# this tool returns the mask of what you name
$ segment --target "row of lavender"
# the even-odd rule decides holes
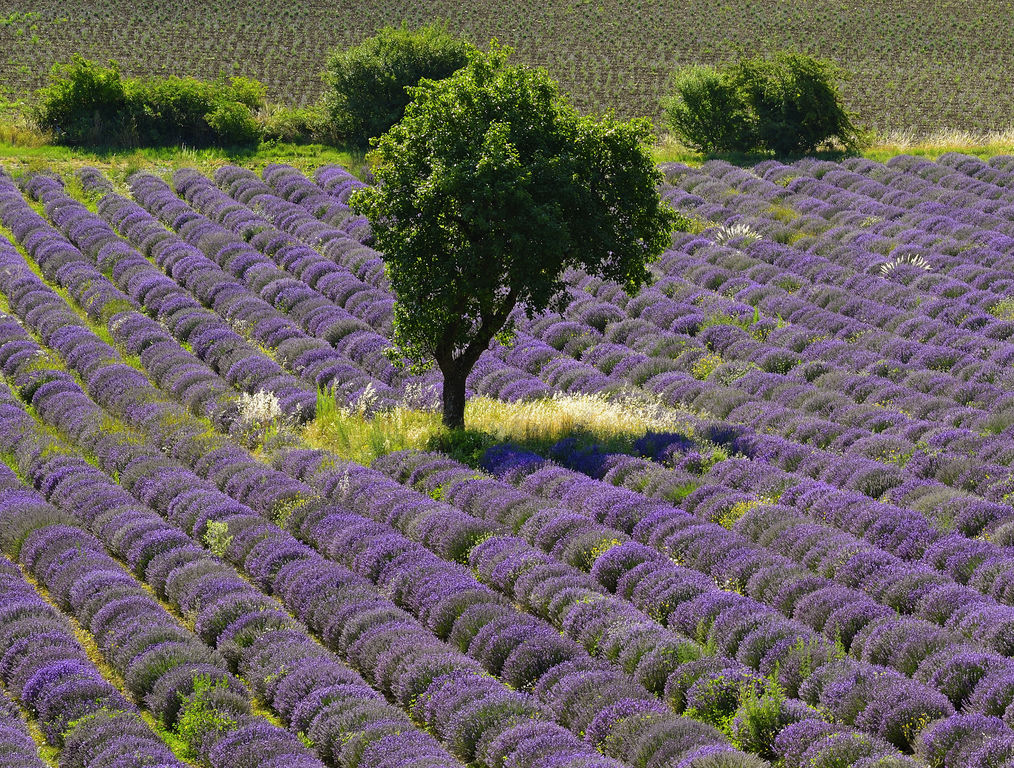
[[[754,380],[767,388],[761,401],[742,402],[736,416],[759,412],[765,417],[752,423],[760,429],[770,430],[773,424],[791,424],[790,441],[738,430],[724,436],[733,448],[748,455],[779,461],[782,466],[848,490],[858,490],[874,498],[885,497],[902,504],[917,503],[930,519],[902,512],[900,522],[887,531],[865,528],[878,544],[892,545],[896,553],[906,557],[919,556],[932,544],[965,547],[964,559],[982,556],[982,542],[962,542],[945,535],[948,526],[954,524],[968,537],[984,533],[1002,541],[1011,527],[1006,525],[1010,507],[1002,500],[1007,491],[1002,479],[1008,476],[1003,463],[983,466],[962,455],[951,456],[939,446],[960,444],[964,451],[981,457],[986,442],[973,430],[941,429],[938,423],[927,418],[915,423],[901,412],[887,413],[888,422],[895,416],[904,422],[896,429],[879,422],[864,432],[860,426],[850,426],[844,408],[831,401],[830,389],[842,387],[841,377],[833,380],[822,391],[791,375],[759,374],[742,376],[744,389]],[[614,377],[618,365],[628,365],[631,357],[641,357],[642,370],[634,370],[634,383],[660,361],[627,349],[625,358],[616,344],[595,344],[593,328],[573,328],[574,322],[553,324],[549,318],[546,337],[554,343],[554,349],[542,342],[522,343],[509,359],[539,373],[551,363],[568,357],[555,351],[555,347],[609,364]],[[834,408],[838,421],[795,416],[790,409],[772,407],[766,398],[780,398],[801,390],[823,410]],[[714,409],[721,392],[689,375],[675,378],[693,395],[688,401]],[[873,376],[855,377],[865,388],[860,394],[865,399],[884,396],[884,389]],[[672,396],[673,374],[648,380],[650,384]],[[832,450],[808,450],[796,441],[807,436],[824,441]],[[861,416],[884,420],[886,408],[869,406],[853,409]],[[1001,504],[949,489],[955,486],[986,491]],[[994,417],[1005,405],[996,398],[1010,398],[1002,391],[988,403]],[[669,336],[670,348],[686,349],[684,340]],[[904,457],[909,475],[889,460],[893,457]],[[993,451],[1011,452],[1002,439],[995,439]],[[691,368],[704,350],[699,347],[688,356]],[[727,334],[738,329],[732,325],[720,324],[713,327]],[[846,466],[837,459],[845,451],[854,455]],[[894,434],[883,434],[890,431],[906,433],[908,440]],[[628,323],[621,321],[610,324],[610,330]],[[995,563],[993,573],[987,576],[996,585]],[[567,325],[560,342],[560,325]],[[626,304],[643,301],[644,294]],[[643,344],[645,334],[638,333],[638,341]],[[915,456],[921,442],[925,450]],[[658,341],[656,332],[649,341]],[[858,525],[869,526],[862,518]],[[742,400],[742,389],[736,391]],[[893,387],[894,398],[899,388]]]
[[[277,529],[257,527],[236,508],[241,499],[257,504],[265,514],[276,507],[277,497],[255,495],[259,488],[291,490],[291,484],[258,482],[248,476],[258,465],[254,460],[237,458],[243,452],[227,443],[208,444],[205,437],[190,430],[196,425],[141,378],[128,374],[116,351],[101,342],[70,314],[60,298],[18,261],[22,254],[11,253],[3,266],[4,292],[23,321],[79,375],[95,398],[134,428],[155,437],[154,443],[194,465],[237,497],[230,506],[216,508],[217,491],[186,471],[182,465],[159,463],[150,451],[119,430],[110,428],[109,417],[87,399],[71,382],[41,356],[42,347],[30,348],[34,340],[12,325],[10,373],[22,371],[29,379],[20,389],[21,396],[29,399],[41,418],[80,445],[135,496],[172,514],[196,515],[195,526],[226,521],[230,542],[229,555],[240,537],[238,556],[246,563],[247,530],[260,556],[311,561],[298,563],[325,580],[314,587],[325,590],[311,615],[323,624],[315,628],[327,643],[353,642],[348,655],[370,668],[372,681],[441,735],[456,752],[488,764],[567,765],[612,765],[550,722],[532,722],[554,715],[582,734],[599,712],[600,700],[588,698],[589,670],[587,663],[568,670],[563,662],[582,653],[575,645],[556,650],[555,688],[539,692],[538,697],[554,707],[548,711],[525,695],[515,694],[483,677],[468,659],[436,644],[425,631],[412,633],[403,613],[392,608],[379,613],[381,596],[375,593],[359,610],[367,610],[369,618],[339,607],[346,578],[313,556]],[[715,730],[685,718],[672,720],[664,739],[645,742],[642,734],[630,734],[612,748],[619,750],[640,750],[650,756],[663,750],[672,764],[690,765],[718,754],[737,755]],[[272,624],[275,614],[260,602],[234,601],[233,587],[225,589],[228,598],[212,604],[226,615],[215,618],[200,639],[215,645],[222,639],[226,646],[219,649],[229,657],[241,656],[251,635],[283,628]],[[118,330],[125,346],[131,346],[135,333],[151,340],[151,330],[134,310],[122,310],[122,300],[100,274],[91,273],[92,288],[100,298],[90,304],[96,319],[107,320],[110,330]],[[25,442],[11,449],[21,471],[29,474],[42,486],[50,489],[55,481],[46,482],[46,472],[35,465],[34,460],[60,453],[45,445],[40,447],[25,413],[8,433]],[[523,688],[533,687],[546,671],[540,664],[547,647],[552,647],[557,633],[547,630],[534,643],[508,654],[517,671],[511,679]],[[488,648],[491,638],[471,638],[482,627],[465,625],[461,642],[484,667],[505,665],[503,640]],[[74,253],[63,240],[59,256],[37,247],[38,265],[45,271],[48,265],[58,283],[71,290],[66,274],[80,274],[81,261],[74,258],[70,271],[52,263]],[[433,595],[443,595],[443,586],[432,583],[427,592],[406,598],[419,618],[428,617]],[[32,223],[17,228],[48,234],[50,243],[60,242],[41,220],[22,209],[19,215]],[[604,741],[614,724],[610,719],[620,713],[614,710],[588,735]],[[620,677],[614,685],[617,706],[625,704],[632,689]],[[349,733],[322,733],[340,744],[348,743]],[[354,623],[354,635],[331,623],[337,621]],[[279,570],[276,578],[293,578],[289,564]],[[317,511],[328,523],[336,514],[325,507]],[[108,386],[110,370],[120,370],[115,387]],[[260,575],[262,583],[278,563],[273,560]],[[284,592],[280,582],[272,580],[268,583],[278,595]],[[326,588],[338,573],[337,595]],[[451,600],[448,609],[459,612],[467,608]],[[206,582],[200,573],[202,586],[216,591],[223,588]],[[336,717],[329,694],[325,703],[331,717]],[[5,210],[8,215],[18,202],[11,196]],[[431,556],[414,567],[434,567]],[[398,755],[398,759],[420,760],[418,754]],[[446,608],[432,621],[448,621]],[[321,746],[327,759],[332,748],[326,740]],[[525,635],[532,635],[539,625],[527,624]],[[665,725],[664,713],[655,709],[652,714]],[[20,238],[27,247],[32,235],[27,231]],[[404,580],[407,576],[395,572],[385,577]],[[399,648],[384,650],[397,636]],[[211,511],[200,515],[202,504],[211,504]],[[187,352],[178,346],[170,351],[177,356]],[[246,642],[233,639],[229,630],[245,638]],[[593,681],[600,686],[604,682],[600,673]],[[516,631],[507,635],[520,645]],[[184,494],[187,502],[180,508],[176,506]],[[21,518],[29,528],[36,524],[27,518]],[[270,620],[267,628],[260,623],[266,616]],[[302,615],[297,602],[290,607]],[[216,513],[223,516],[219,521],[209,515]],[[315,542],[323,550],[326,540]],[[148,359],[157,366],[157,356]],[[369,566],[356,560],[360,568]]]
[[[944,553],[937,551],[937,557],[942,559]],[[947,542],[947,546],[953,547],[955,543],[953,542]],[[1000,632],[1004,631],[1002,625],[998,628]],[[1002,514],[1004,513],[1002,507],[998,510]],[[955,555],[955,559],[960,559],[960,555]],[[855,503],[855,499],[853,499],[851,503]],[[869,519],[867,516],[867,526]],[[965,565],[965,570],[967,569],[967,565]],[[941,547],[940,549],[942,550],[945,548]],[[997,565],[994,562],[993,565]],[[958,547],[960,544],[958,542]],[[996,573],[993,574],[996,576]],[[956,566],[959,567],[961,566]]]
[[[730,667],[730,669],[731,669],[731,668]]]
[[[685,743],[685,736],[684,739],[683,745],[684,746],[680,747],[680,742],[670,735],[670,738],[662,745],[655,744],[655,748],[656,750],[662,747],[668,752],[676,751],[685,752],[687,746],[690,746],[690,744]],[[583,678],[587,675],[588,671],[587,669],[582,670],[580,668],[574,671],[574,675],[579,679]],[[873,746],[865,742],[859,742],[860,746],[868,752]],[[115,325],[119,326],[122,319],[118,317],[119,318],[112,320]],[[654,714],[656,715],[656,719],[661,713],[656,711]],[[530,626],[525,628],[530,633],[531,629]],[[601,679],[598,679],[597,683],[601,684]],[[654,738],[657,740],[659,736],[656,734]],[[587,717],[589,715],[586,714],[581,716]],[[618,713],[612,712],[612,716]],[[557,694],[558,696],[562,694],[561,692]],[[584,685],[588,685],[587,681]],[[832,728],[832,730],[836,730],[836,728]],[[621,703],[619,700],[617,704]],[[884,749],[882,748],[875,748],[878,749]],[[606,717],[606,722],[608,719]],[[571,694],[572,696],[575,694]]]

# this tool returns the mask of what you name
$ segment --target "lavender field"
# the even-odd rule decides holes
[[[1014,158],[951,155],[939,159],[765,162],[749,170],[713,160],[698,168],[666,164],[664,197],[686,215],[688,228],[655,265],[656,282],[636,296],[579,272],[568,273],[569,304],[563,313],[522,320],[515,345],[487,351],[471,375],[470,395],[509,410],[526,404],[583,402],[651,416],[625,443],[570,435],[549,446],[524,439],[487,446],[474,465],[428,450],[378,450],[368,467],[332,450],[318,437],[335,412],[365,421],[436,406],[440,378],[399,369],[386,356],[394,303],[367,222],[350,211],[347,197],[363,183],[339,166],[320,166],[311,178],[288,166],[133,175],[124,184],[89,168],[66,178],[40,171],[0,183],[0,767],[207,768],[846,768],[1000,768],[1014,763]]]

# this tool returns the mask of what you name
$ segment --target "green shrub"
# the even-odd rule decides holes
[[[830,144],[852,153],[866,142],[866,135],[854,122],[854,116],[843,106],[837,84],[843,73],[834,63],[798,53],[783,53],[771,58],[748,58],[720,68],[694,67],[679,71],[674,76],[671,95],[662,103],[669,126],[684,143],[703,152],[766,151],[781,155],[806,154]]]
[[[175,725],[176,734],[186,745],[192,756],[196,756],[203,744],[236,727],[237,721],[230,712],[225,711],[214,702],[217,691],[227,691],[228,687],[224,683],[214,681],[207,675],[201,675],[195,679],[192,693],[182,697],[182,704]]]
[[[689,146],[705,152],[749,151],[753,141],[750,113],[733,81],[727,74],[710,67],[690,67],[676,72],[672,84],[673,94],[663,102],[663,110],[673,131]]]
[[[842,75],[841,70],[832,62],[797,53],[784,53],[773,59],[754,58],[741,61],[734,70],[736,83],[756,117],[754,128],[758,145],[781,155],[812,153],[832,138],[847,151],[856,151],[863,142],[862,134],[842,104],[837,84]]]
[[[262,140],[268,141],[302,144],[316,141],[321,132],[322,116],[319,107],[298,107],[294,108],[274,106],[267,111],[263,117],[262,124]]]
[[[185,144],[196,147],[250,145],[259,142],[261,130],[253,112],[264,107],[265,89],[259,82],[244,78],[207,82],[188,77],[122,78],[115,61],[107,68],[76,55],[71,63],[54,66],[50,85],[40,90],[34,118],[39,127],[52,132],[58,144],[127,147],[177,145]]]
[[[439,80],[447,77],[465,65],[474,47],[451,34],[443,25],[431,24],[412,30],[404,23],[400,28],[385,27],[375,35],[344,51],[335,51],[330,54],[324,78],[327,88],[323,101],[325,120],[323,127],[331,141],[342,140],[360,146],[366,146],[370,138],[382,135],[402,117],[410,98],[406,88],[417,85],[422,78]]]
[[[238,102],[232,101],[225,101],[216,106],[214,110],[205,115],[205,120],[216,139],[211,143],[229,145],[244,146],[255,145],[259,142],[261,135],[261,127],[246,106]]]
[[[34,112],[34,120],[40,129],[51,131],[58,142],[76,145],[122,144],[131,132],[131,119],[126,86],[114,61],[108,68],[76,56],[70,64],[55,65],[51,73],[51,84],[39,91],[39,103]]]

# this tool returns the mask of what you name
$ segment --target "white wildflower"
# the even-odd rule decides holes
[[[425,386],[418,382],[408,382],[404,388],[402,398],[402,404],[409,409],[424,411],[433,410],[436,406],[439,399],[437,395],[436,387],[432,385]]]
[[[240,418],[245,422],[261,426],[265,426],[279,419],[283,415],[278,397],[273,393],[265,390],[261,390],[253,394],[241,393],[239,400],[239,408]]]
[[[730,225],[721,225],[714,230],[713,237],[714,241],[720,245],[725,245],[734,240],[742,239],[745,245],[749,245],[761,239],[761,235],[744,222],[737,222]]]
[[[903,265],[908,265],[916,267],[925,271],[930,271],[932,268],[930,263],[921,255],[917,254],[911,255],[903,255],[895,258],[885,263],[880,266],[880,272],[882,276],[889,277],[899,267]]]
[[[379,396],[373,383],[369,382],[353,403],[352,410],[360,416],[364,416],[372,413],[379,400]]]

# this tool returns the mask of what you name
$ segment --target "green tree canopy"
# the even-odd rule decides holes
[[[435,362],[444,376],[443,422],[450,427],[463,426],[466,376],[494,337],[509,338],[513,310],[521,306],[530,316],[547,308],[563,289],[562,272],[574,266],[634,289],[649,279],[648,264],[668,245],[676,214],[659,197],[658,186],[662,178],[644,147],[653,136],[651,123],[643,118],[622,122],[610,115],[595,119],[577,114],[545,71],[510,63],[510,50],[493,42],[488,52],[474,52],[466,66],[445,80],[420,82],[402,120],[377,141],[371,156],[379,186],[358,191],[351,199],[353,208],[369,217],[378,247],[383,250],[394,295],[395,343],[399,353],[420,366]]]
[[[400,27],[385,27],[375,35],[344,51],[338,50],[331,53],[324,76],[327,87],[323,101],[325,116],[324,130],[330,138],[366,146],[370,138],[380,136],[400,119],[410,98],[407,87],[417,85],[421,79],[442,79],[466,64],[469,52],[475,47],[451,34],[442,24],[429,24],[414,30],[404,24]]]
[[[662,103],[669,126],[686,145],[705,152],[751,151],[771,151],[778,155],[794,155],[810,153],[831,142],[846,151],[857,151],[867,139],[843,104],[838,87],[843,72],[832,62],[797,53],[782,53],[770,58],[748,58],[716,69],[711,67],[689,67],[677,70],[672,81],[672,93]]]

